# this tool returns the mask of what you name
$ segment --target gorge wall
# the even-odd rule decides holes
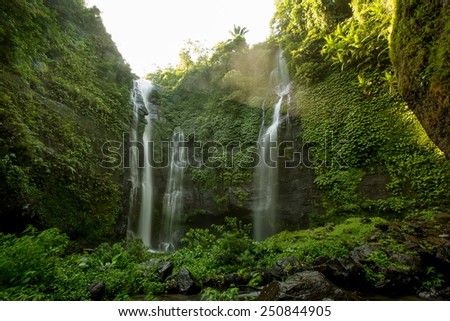
[[[448,78],[448,4],[444,1],[432,3],[354,0],[327,2],[323,7],[314,1],[277,2],[272,38],[249,47],[243,34],[236,33],[203,55],[193,59],[198,48],[186,48],[181,52],[179,65],[159,70],[147,76],[156,88],[148,97],[155,109],[154,143],[170,142],[175,127],[183,130],[193,163],[186,171],[184,178],[183,232],[189,227],[205,227],[222,221],[225,216],[237,216],[245,222],[252,222],[254,160],[261,124],[270,125],[273,106],[277,100],[271,75],[277,50],[284,49],[293,82],[290,102],[283,105],[279,137],[293,144],[282,146],[280,162],[297,160],[292,155],[301,155],[306,162],[292,168],[280,166],[278,184],[278,211],[281,229],[294,229],[341,220],[350,216],[381,216],[396,217],[428,210],[447,211],[450,198],[450,166],[442,152],[448,156]],[[1,9],[2,29],[0,36],[0,232],[20,232],[30,223],[40,228],[57,227],[82,243],[89,244],[126,236],[129,184],[124,186],[119,149],[123,134],[129,132],[131,119],[130,89],[135,78],[102,25],[98,9],[85,7],[81,0],[8,1]],[[160,168],[154,172],[154,207],[156,220],[161,220],[162,204],[167,184],[168,168]],[[198,155],[198,144],[209,147],[204,155]],[[165,151],[156,151],[155,158],[165,157]],[[202,158],[203,166],[198,166],[197,157]],[[118,142],[104,146],[107,141]]]
[[[450,4],[446,1],[440,1],[426,2],[397,0],[393,27],[391,55],[396,72],[400,92],[425,129],[432,140],[438,145],[448,158],[450,157],[450,24]]]
[[[85,7],[83,1],[75,0],[62,1],[40,0],[36,1],[10,1],[3,3],[0,13],[2,24],[0,45],[0,232],[22,232],[29,223],[39,228],[57,227],[85,245],[95,243],[116,237],[115,225],[122,212],[122,171],[110,168],[117,165],[117,160],[103,157],[102,146],[107,140],[121,142],[123,133],[128,131],[131,112],[129,98],[133,75],[102,24],[98,9]]]

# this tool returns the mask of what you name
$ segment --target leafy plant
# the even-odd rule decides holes
[[[445,282],[444,278],[442,274],[437,272],[435,267],[431,266],[426,268],[426,276],[424,280],[422,282],[422,286],[425,290],[429,290],[438,288],[442,286]]]
[[[202,300],[211,301],[234,301],[237,299],[237,295],[240,289],[232,287],[230,288],[229,288],[224,291],[220,291],[210,288],[206,288],[202,293]]]
[[[389,39],[391,28],[392,13],[393,8],[389,1],[378,0],[374,1],[358,0],[350,2],[353,13],[351,17],[338,24],[334,32],[327,35],[324,38],[326,42],[321,51],[323,55],[334,63],[340,64],[342,69],[348,66],[357,66],[358,69],[368,68],[385,68],[390,66],[389,51]]]
[[[0,235],[0,285],[6,287],[36,285],[49,285],[52,281],[52,272],[56,267],[59,261],[59,257],[64,253],[69,244],[69,240],[67,236],[61,233],[56,229],[51,229],[38,233],[34,228],[29,228],[24,233],[22,237],[18,238],[11,235]]]

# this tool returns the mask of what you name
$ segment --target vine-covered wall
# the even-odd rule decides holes
[[[2,232],[21,232],[29,223],[39,227],[56,227],[84,243],[97,242],[111,237],[115,232],[116,221],[122,212],[122,184],[120,171],[102,168],[103,155],[101,146],[108,140],[121,141],[122,134],[128,130],[130,113],[129,92],[133,75],[104,28],[97,8],[86,8],[83,1],[74,0],[60,1],[45,0],[33,1],[5,1],[0,11],[2,26],[0,34],[0,187],[0,227]]]

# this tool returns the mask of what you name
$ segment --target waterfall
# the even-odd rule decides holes
[[[130,141],[135,147],[130,149],[130,177],[131,185],[130,205],[132,209],[136,209],[139,214],[137,226],[129,219],[129,225],[130,234],[137,234],[142,240],[145,245],[151,248],[152,244],[152,238],[151,234],[152,228],[152,216],[153,196],[152,179],[153,181],[152,168],[150,160],[149,142],[151,141],[152,121],[152,109],[149,100],[149,95],[153,88],[152,84],[145,80],[142,79],[134,81],[131,95],[131,99],[133,106],[133,121],[130,136]],[[139,129],[141,122],[140,120],[144,115],[146,122],[141,142]],[[144,146],[141,149],[135,148],[139,146]]]
[[[269,236],[275,234],[278,228],[277,223],[278,178],[278,166],[277,162],[278,156],[278,126],[282,120],[281,115],[281,109],[285,100],[289,101],[290,81],[286,63],[280,51],[277,56],[277,66],[271,75],[272,80],[274,83],[274,90],[279,98],[273,109],[272,124],[266,129],[263,122],[260,132],[260,136],[258,139],[258,147],[259,163],[255,168],[254,184],[256,195],[253,206],[253,220],[254,238],[259,241],[263,240]]]
[[[163,225],[160,249],[165,252],[171,251],[175,249],[177,240],[178,239],[176,233],[183,207],[183,184],[184,170],[186,166],[186,149],[183,145],[184,139],[184,132],[178,128],[173,132],[171,158],[169,174],[169,179],[163,201]]]

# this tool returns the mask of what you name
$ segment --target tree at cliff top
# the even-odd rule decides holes
[[[231,198],[238,199],[237,203],[247,202],[249,192],[243,187],[252,183],[253,160],[249,155],[251,150],[255,151],[258,134],[261,122],[261,107],[266,100],[266,106],[270,106],[275,96],[270,83],[270,73],[273,63],[275,47],[269,44],[259,44],[249,48],[244,36],[247,29],[235,26],[230,39],[219,43],[211,50],[198,50],[198,47],[190,46],[180,52],[180,64],[176,67],[161,70],[146,76],[160,88],[154,94],[153,102],[160,106],[163,117],[167,123],[156,133],[166,140],[171,136],[171,129],[180,126],[191,143],[194,139],[198,143],[211,143],[211,149],[205,150],[202,166],[191,166],[188,171],[197,187],[213,191],[215,204],[226,212]],[[194,61],[195,52],[205,52]]]
[[[81,0],[40,0],[34,1],[16,0],[3,3],[0,12],[1,27],[0,32],[0,185],[0,224],[2,231],[20,231],[29,223],[42,227],[57,227],[76,238],[94,242],[111,236],[121,210],[120,172],[102,168],[101,146],[107,140],[119,140],[128,126],[129,110],[129,89],[133,76],[104,28],[97,8],[86,8]]]
[[[340,0],[336,1],[328,0],[280,0],[276,2],[276,11],[272,20],[273,36],[284,50],[287,56],[292,73],[297,78],[305,82],[311,81],[315,76],[326,72],[329,65],[325,62],[320,54],[321,49],[325,43],[324,37],[335,29],[336,25],[341,21],[351,16],[351,11],[349,5],[350,0]]]

